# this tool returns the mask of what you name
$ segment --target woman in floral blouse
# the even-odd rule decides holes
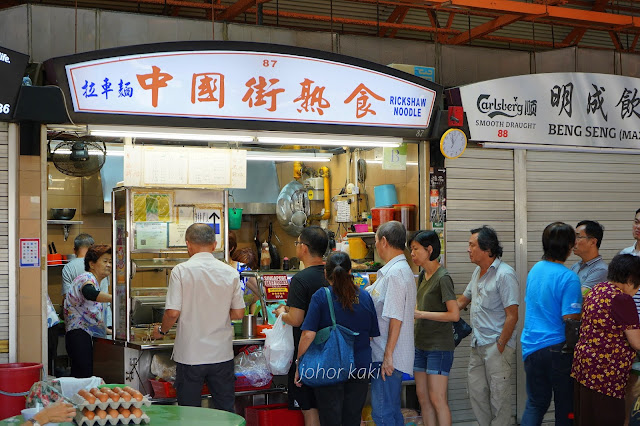
[[[624,392],[636,350],[640,350],[640,327],[638,314],[632,297],[637,291],[640,284],[640,257],[627,254],[615,256],[609,265],[607,281],[598,284],[585,296],[579,342],[575,347],[574,357],[571,376],[575,378],[574,403],[575,418],[574,426],[600,425],[615,426],[624,424],[625,414]]]
[[[66,331],[65,346],[71,360],[71,376],[78,378],[92,377],[93,373],[93,346],[92,337],[106,337],[106,329],[104,318],[105,303],[111,302],[112,295],[100,291],[100,282],[105,278],[111,275],[112,265],[112,250],[110,245],[93,245],[87,252],[84,258],[86,272],[80,275],[73,281],[71,289],[64,301],[65,316],[66,320],[65,325]]]

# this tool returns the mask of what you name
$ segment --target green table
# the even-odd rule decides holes
[[[182,425],[187,426],[209,426],[213,424],[217,426],[244,426],[246,423],[243,417],[236,414],[223,411],[205,408],[157,405],[152,405],[144,410],[151,419],[149,426],[178,426]],[[0,426],[11,425],[17,425],[22,423],[22,416],[18,415],[11,418],[0,421]],[[60,423],[61,426],[74,426],[76,423]]]

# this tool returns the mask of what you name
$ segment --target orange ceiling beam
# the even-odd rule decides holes
[[[507,14],[496,18],[493,20],[477,26],[468,31],[462,33],[447,40],[447,43],[456,45],[465,43],[481,37],[497,30],[514,22],[521,20],[522,16],[520,15],[511,15]]]
[[[271,0],[237,0],[236,2],[229,6],[222,12],[215,17],[218,19],[224,21],[231,21],[239,15],[246,12],[250,8],[254,6],[258,3],[265,3]]]

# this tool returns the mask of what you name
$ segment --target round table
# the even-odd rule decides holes
[[[246,423],[243,417],[236,414],[224,411],[206,408],[158,405],[152,405],[143,410],[149,416],[151,421],[149,425],[156,426],[182,425],[187,426],[209,426],[214,423],[217,426],[244,426]],[[11,425],[15,426],[23,422],[22,416],[18,415],[11,418],[0,421],[0,426]],[[60,423],[61,426],[74,426],[76,423],[70,422],[68,423]]]

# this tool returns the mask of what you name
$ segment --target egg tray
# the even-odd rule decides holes
[[[107,424],[113,425],[120,424],[124,425],[131,424],[137,425],[150,423],[150,418],[144,411],[141,417],[136,417],[132,415],[126,419],[121,413],[117,417],[113,417],[107,414],[106,418],[100,418],[96,415],[94,419],[90,420],[80,411],[78,411],[74,419],[75,423],[79,426],[92,426],[96,425],[103,426]]]
[[[148,407],[152,404],[145,395],[141,401],[138,401],[133,398],[127,402],[121,399],[117,402],[110,399],[104,402],[98,402],[97,398],[95,403],[89,404],[87,400],[78,394],[74,394],[70,399],[76,406],[80,412],[85,408],[92,412],[97,408],[104,410],[108,408],[118,409],[120,407],[128,409],[132,406],[136,408]]]

